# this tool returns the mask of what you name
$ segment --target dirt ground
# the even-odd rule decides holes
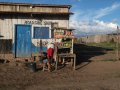
[[[87,57],[89,57],[87,60],[77,63],[76,70],[74,71],[73,72],[72,68],[68,65],[63,68],[58,69],[60,70],[50,72],[38,70],[37,72],[31,72],[31,69],[25,66],[25,64],[21,63],[17,63],[13,62],[4,64],[2,62],[0,65],[0,90],[120,90],[120,61],[115,61],[114,56],[115,58],[115,56],[114,52],[108,52],[110,51],[104,53],[100,53],[99,55],[94,55],[90,53],[90,55],[88,54],[82,54],[82,56]],[[81,58],[79,59],[83,59],[85,58]]]

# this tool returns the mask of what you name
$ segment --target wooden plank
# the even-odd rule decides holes
[[[24,6],[18,5],[20,6],[12,5],[0,5],[0,11],[13,12],[17,12],[15,11],[20,12],[40,12],[53,13],[68,13],[69,12],[69,8],[65,7],[67,8],[63,7],[34,7],[36,6],[31,7],[27,5],[28,6]]]

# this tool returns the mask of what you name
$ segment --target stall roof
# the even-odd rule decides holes
[[[56,27],[52,29],[61,30],[70,30],[71,31],[76,29],[70,28],[60,27]]]

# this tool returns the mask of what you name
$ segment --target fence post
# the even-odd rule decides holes
[[[117,36],[116,40],[117,38],[116,43],[116,60],[119,60],[119,27],[117,25],[117,34],[116,38]]]

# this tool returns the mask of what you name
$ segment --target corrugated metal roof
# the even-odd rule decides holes
[[[63,7],[67,8],[71,8],[71,5],[63,5],[51,4],[38,4],[26,3],[19,3],[7,2],[0,2],[0,5],[17,5],[26,6],[30,6],[43,7],[61,7],[65,8]]]

